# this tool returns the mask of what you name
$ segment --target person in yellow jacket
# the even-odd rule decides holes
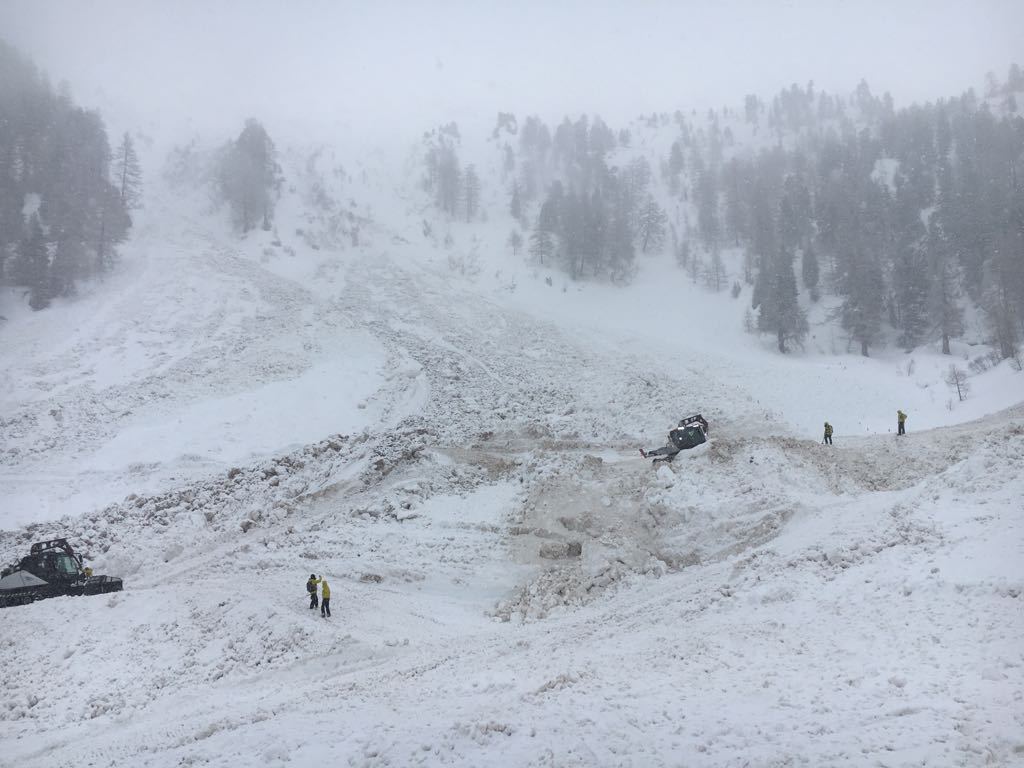
[[[321,587],[321,613],[322,617],[326,618],[331,616],[330,607],[330,588],[326,578],[320,577],[318,581]]]
[[[898,426],[898,435],[905,435],[905,423],[908,415],[901,410],[897,410]]]
[[[832,441],[833,427],[827,420],[824,424],[824,432],[823,443],[826,444],[832,445]]]

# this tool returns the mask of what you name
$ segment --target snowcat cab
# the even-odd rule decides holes
[[[676,427],[671,429],[668,436],[668,445],[648,452],[641,448],[640,453],[645,458],[651,457],[653,465],[670,462],[683,450],[691,449],[707,442],[708,423],[701,414],[696,414],[682,419]]]
[[[677,427],[669,432],[669,438],[673,446],[679,450],[691,449],[706,442],[707,437],[708,423],[699,413],[682,419]]]
[[[122,578],[92,575],[91,569],[84,567],[82,557],[76,553],[64,538],[52,540],[34,543],[30,549],[30,554],[17,563],[4,569],[0,574],[0,608],[28,603],[47,598],[64,595],[91,595],[123,590]]]

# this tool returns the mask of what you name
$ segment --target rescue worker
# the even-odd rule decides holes
[[[898,435],[905,435],[905,423],[908,415],[901,410],[897,410],[898,426]]]
[[[832,440],[833,428],[831,424],[826,421],[824,424],[824,434],[823,443],[830,445],[832,445]]]
[[[321,586],[321,615],[325,618],[330,617],[330,588],[326,578],[321,577],[318,581]]]
[[[318,607],[317,584],[321,583],[321,580],[317,578],[315,574],[311,574],[307,582],[306,587],[310,597],[310,603],[309,608],[314,609]]]

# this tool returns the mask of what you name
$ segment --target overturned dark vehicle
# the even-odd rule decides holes
[[[18,563],[0,570],[0,608],[29,603],[50,597],[92,595],[123,590],[122,579],[103,575],[92,575],[91,569],[84,566],[81,555],[76,554],[65,538],[33,543],[29,554]]]
[[[683,419],[668,433],[668,445],[650,451],[640,450],[641,455],[645,458],[652,458],[654,465],[663,462],[671,462],[679,452],[697,447],[707,441],[708,423],[701,414],[694,414]]]

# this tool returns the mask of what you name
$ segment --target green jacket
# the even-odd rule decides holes
[[[831,436],[833,432],[833,427],[827,421],[824,426],[824,432],[825,436]]]
[[[907,414],[902,411],[903,410],[898,410],[897,414],[898,416],[898,422],[900,423],[904,423],[907,419]]]

